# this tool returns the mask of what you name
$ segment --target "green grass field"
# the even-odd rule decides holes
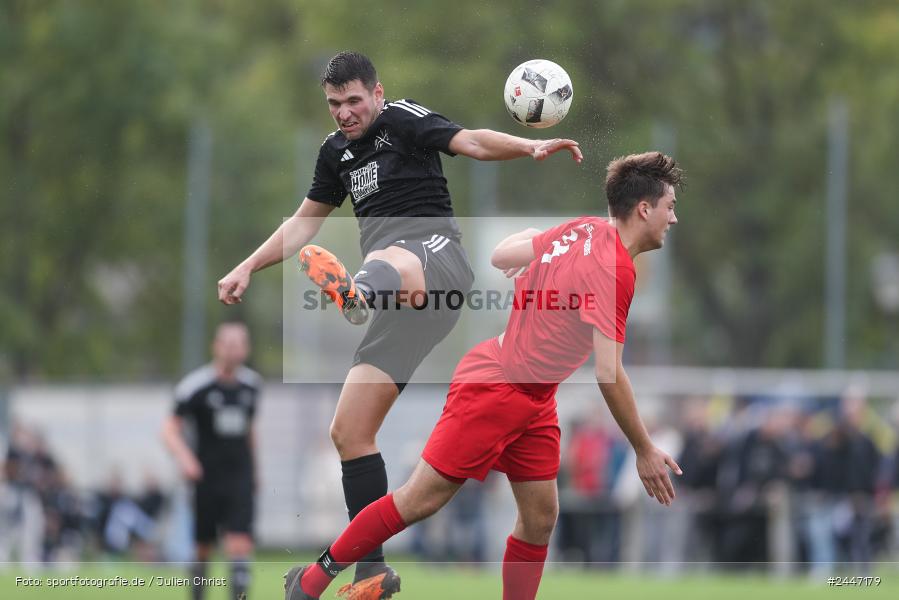
[[[831,587],[825,582],[802,577],[782,580],[762,575],[695,574],[673,577],[586,571],[558,565],[548,565],[538,598],[548,600],[576,599],[655,600],[798,600],[826,598],[899,598],[899,565],[881,565],[875,572],[882,580],[879,586],[862,587],[852,586]],[[121,599],[185,600],[189,598],[189,587],[163,579],[188,577],[182,569],[165,566],[123,563],[86,563],[73,570],[49,571],[27,574],[11,567],[0,573],[0,599],[40,599],[81,600]],[[476,600],[501,598],[499,569],[494,565],[479,569],[442,565],[392,561],[403,577],[403,591],[396,600]],[[283,597],[281,576],[292,564],[288,555],[262,555],[253,565],[254,580],[248,600],[277,600]],[[143,578],[143,587],[67,585],[51,588],[52,578],[72,578]],[[225,586],[209,589],[206,600],[225,600],[230,597]],[[218,562],[209,573],[210,577],[225,577],[226,566]],[[346,572],[322,598],[330,598],[350,575]],[[31,577],[40,581],[40,586],[17,583],[16,577]]]

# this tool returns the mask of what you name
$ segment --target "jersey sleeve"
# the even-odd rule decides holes
[[[179,417],[188,417],[193,415],[195,411],[196,401],[195,403],[196,391],[189,389],[185,385],[185,381],[183,381],[175,388],[174,397],[174,406],[173,413]]]
[[[553,241],[559,240],[569,231],[581,223],[582,219],[578,218],[566,222],[546,230],[532,238],[532,246],[535,258],[541,258],[543,254],[553,251]]]
[[[245,366],[242,366],[238,369],[237,376],[250,394],[250,401],[246,407],[248,418],[253,419],[256,413],[263,384],[263,379],[261,375],[255,371]]]
[[[390,107],[394,113],[393,118],[397,127],[418,147],[437,150],[451,156],[456,156],[449,148],[450,141],[463,127],[439,114],[431,111],[412,100],[404,99],[391,102]]]
[[[580,269],[577,279],[578,315],[581,321],[593,326],[609,339],[624,343],[626,338],[626,324],[635,285],[635,272],[627,267],[595,263],[588,274]]]
[[[315,168],[313,182],[306,196],[310,199],[337,207],[341,206],[347,195],[347,191],[338,175],[330,163],[329,156],[328,140],[327,138],[320,148]]]
[[[248,408],[248,416],[250,420],[254,419],[257,412],[258,404],[259,400],[260,392],[259,388],[254,388],[253,391],[252,401]]]

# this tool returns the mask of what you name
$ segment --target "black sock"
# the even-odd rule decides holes
[[[249,586],[250,578],[249,560],[245,559],[237,559],[232,561],[231,566],[231,571],[230,584],[232,592],[232,598],[235,600],[240,600],[244,598]]]
[[[402,279],[398,270],[389,263],[382,260],[372,260],[362,265],[359,271],[354,277],[357,288],[369,307],[385,308],[393,304],[396,300],[396,293],[402,288]]]
[[[380,453],[377,453],[342,462],[342,480],[346,504],[351,520],[368,505],[386,495],[388,486],[385,464]],[[355,581],[363,579],[383,569],[384,560],[383,547],[379,546],[370,553],[357,562]]]
[[[191,596],[192,600],[203,600],[205,588],[201,581],[206,577],[208,563],[204,561],[198,561],[193,563],[190,570],[191,584]]]

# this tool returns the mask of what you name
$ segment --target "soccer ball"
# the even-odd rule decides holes
[[[509,114],[519,123],[528,127],[545,128],[559,123],[566,115],[571,105],[573,94],[573,88],[570,78],[564,69],[557,64],[548,60],[538,59],[525,62],[514,69],[506,81],[504,92],[504,101]]]

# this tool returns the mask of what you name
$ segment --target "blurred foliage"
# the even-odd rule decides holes
[[[822,6],[815,0],[642,0],[436,3],[260,0],[131,0],[4,0],[0,5],[0,360],[17,379],[175,377],[178,373],[187,132],[201,114],[213,125],[214,137],[209,279],[209,325],[230,313],[215,303],[214,282],[292,213],[308,185],[318,141],[333,128],[317,82],[322,65],[339,49],[357,49],[372,56],[389,97],[411,97],[469,127],[490,127],[537,138],[504,115],[501,87],[510,68],[528,58],[547,57],[565,66],[575,83],[575,102],[567,120],[545,134],[578,138],[588,157],[582,167],[558,158],[536,168],[526,159],[499,167],[499,209],[505,213],[604,212],[601,187],[608,159],[661,144],[654,131],[673,131],[672,151],[688,172],[689,186],[679,196],[680,223],[670,248],[674,267],[673,328],[677,361],[690,364],[814,367],[822,362],[828,104],[837,96],[847,99],[851,116],[847,362],[850,367],[896,367],[898,316],[885,314],[873,301],[869,267],[873,255],[899,249],[899,212],[894,207],[899,171],[895,169],[899,108],[899,7],[871,0]],[[255,328],[257,364],[272,377],[280,374],[280,278],[274,271],[256,276],[242,313]],[[445,160],[458,215],[480,215],[479,199],[470,196],[467,158]]]

